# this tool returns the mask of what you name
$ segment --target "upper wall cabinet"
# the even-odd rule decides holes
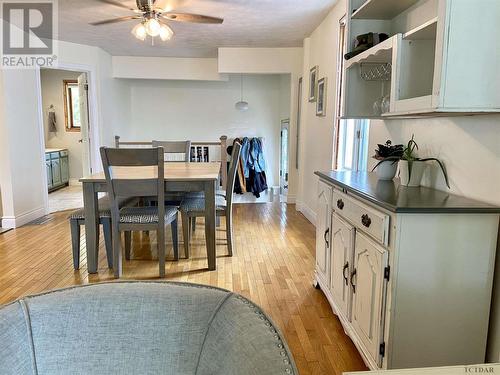
[[[389,38],[344,61],[343,118],[381,118],[430,116],[500,112],[500,50],[494,35],[500,34],[500,0],[348,0],[348,11],[346,51],[351,53],[355,47],[354,42],[358,36],[369,33],[384,34]]]

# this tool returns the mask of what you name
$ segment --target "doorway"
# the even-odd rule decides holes
[[[286,202],[288,193],[289,163],[289,119],[284,119],[286,120],[281,120],[281,133],[280,156],[280,202]]]
[[[44,146],[43,161],[46,172],[47,205],[49,213],[79,208],[83,205],[83,195],[79,179],[91,173],[91,128],[89,98],[89,73],[85,71],[60,69],[40,69],[40,81],[39,100],[41,104],[41,123],[43,130],[43,140]]]

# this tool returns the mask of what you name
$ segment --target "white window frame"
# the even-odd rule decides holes
[[[336,81],[336,97],[334,133],[334,148],[333,169],[359,171],[367,171],[369,135],[369,120],[359,119],[342,119],[343,112],[342,103],[344,76],[344,53],[347,47],[346,16],[344,15],[339,21],[339,27]],[[355,129],[351,134],[354,136],[348,139],[347,130],[351,125]],[[348,155],[346,155],[348,149],[347,144],[352,148],[352,152],[351,157],[347,160]]]
[[[369,120],[353,119],[347,120],[345,119],[340,122],[338,147],[337,156],[337,170],[366,171],[367,169],[369,137]],[[349,135],[348,128],[353,126],[353,131]],[[348,152],[348,150],[352,150],[352,152]]]

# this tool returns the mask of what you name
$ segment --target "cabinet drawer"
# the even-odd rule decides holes
[[[333,208],[339,215],[347,219],[354,225],[377,240],[381,243],[387,246],[388,244],[389,228],[390,216],[383,213],[358,201],[351,197],[337,190],[333,191]]]

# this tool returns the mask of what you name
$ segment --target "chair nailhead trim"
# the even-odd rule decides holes
[[[244,297],[240,295],[236,295],[236,298],[242,301],[245,305],[249,305],[253,312],[259,316],[259,319],[263,320],[265,325],[268,327],[275,340],[277,340],[277,348],[283,350],[280,350],[280,356],[284,357],[283,362],[285,365],[290,365],[291,362],[289,358],[286,350],[284,350],[284,346],[277,331],[266,317],[264,313],[255,305],[250,301]],[[292,370],[288,367],[284,369],[286,374],[291,374]]]

